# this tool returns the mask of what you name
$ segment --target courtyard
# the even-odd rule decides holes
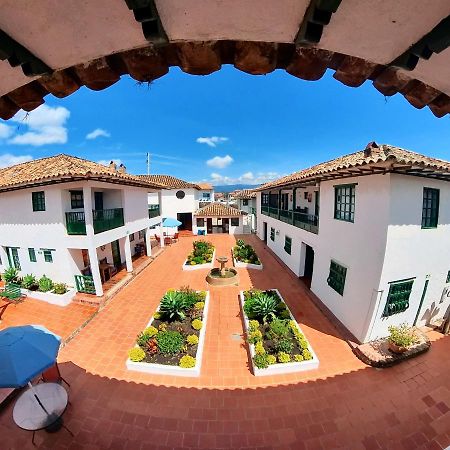
[[[63,376],[70,382],[69,394],[71,402],[64,416],[67,427],[74,433],[74,438],[63,429],[56,434],[38,433],[36,440],[39,448],[65,449],[142,448],[261,448],[326,449],[331,448],[382,449],[445,448],[450,441],[450,382],[447,376],[450,364],[445,355],[448,338],[431,331],[427,334],[434,343],[428,353],[389,369],[377,370],[367,366],[357,359],[341,333],[316,306],[308,289],[252,234],[243,238],[253,245],[264,266],[263,270],[239,269],[240,285],[230,287],[211,287],[205,281],[207,270],[183,271],[182,265],[195,237],[184,237],[169,247],[96,314],[93,308],[74,304],[63,309],[28,299],[9,311],[1,327],[39,320],[37,315],[24,315],[24,311],[38,309],[43,317],[45,308],[55,320],[44,323],[66,339],[72,335],[67,325],[79,330],[61,350],[58,359]],[[189,378],[133,372],[125,368],[127,353],[155,310],[163,294],[169,289],[188,285],[194,289],[210,291],[211,298],[201,376],[197,378]],[[263,289],[278,288],[318,356],[321,365],[315,370],[283,375],[256,377],[251,373],[238,300],[239,291],[253,287]],[[12,423],[10,404],[0,415],[0,431],[4,448],[32,448],[30,436]],[[218,255],[228,255],[237,238],[227,235],[207,236],[215,246]],[[55,308],[62,313],[54,315]]]

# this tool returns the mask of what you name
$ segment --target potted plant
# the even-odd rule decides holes
[[[397,354],[401,354],[405,352],[414,344],[418,342],[418,340],[414,332],[414,330],[405,323],[398,326],[388,326],[389,334],[388,340],[389,350]]]

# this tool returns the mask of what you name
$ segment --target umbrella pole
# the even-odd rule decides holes
[[[32,392],[36,400],[41,407],[45,412],[48,416],[49,414],[48,412],[38,397],[31,382],[28,382],[28,385]]]

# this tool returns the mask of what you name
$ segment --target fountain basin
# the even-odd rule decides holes
[[[226,268],[223,275],[221,275],[221,269],[217,268],[213,268],[207,275],[206,280],[210,285],[217,286],[223,286],[238,285],[239,281],[239,276],[236,270],[232,268]]]

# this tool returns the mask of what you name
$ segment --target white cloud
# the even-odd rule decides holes
[[[112,159],[106,160],[100,160],[96,162],[99,164],[103,164],[101,165],[109,166],[110,162],[112,161],[118,166],[124,162],[120,159]]]
[[[91,140],[95,139],[99,137],[105,137],[107,138],[111,136],[109,132],[105,130],[100,128],[96,128],[96,129],[86,135],[86,139]]]
[[[22,110],[17,113],[11,120],[19,123],[28,127],[28,131],[22,134],[18,134],[8,141],[9,144],[40,146],[50,144],[62,144],[66,143],[68,138],[67,133],[66,122],[70,116],[70,111],[63,107],[52,107],[44,104],[28,114]]]
[[[215,147],[219,144],[228,141],[228,137],[223,137],[214,136],[210,137],[200,137],[196,139],[196,142],[201,144],[205,144],[211,147]]]
[[[221,169],[225,168],[230,165],[233,161],[233,158],[229,155],[223,156],[225,157],[216,156],[208,160],[207,160],[206,164],[211,167],[218,168],[216,169]]]
[[[18,164],[32,160],[34,158],[30,155],[23,155],[17,156],[8,153],[0,155],[0,168],[2,168]]]
[[[13,127],[7,125],[2,123],[0,123],[0,139],[6,139],[10,137],[14,132]]]
[[[247,172],[238,177],[232,177],[224,176],[220,174],[216,173],[211,173],[211,182],[215,185],[223,185],[242,184],[246,184],[259,185],[275,179],[280,178],[285,175],[275,172],[260,172],[256,173],[256,175],[251,172]]]

